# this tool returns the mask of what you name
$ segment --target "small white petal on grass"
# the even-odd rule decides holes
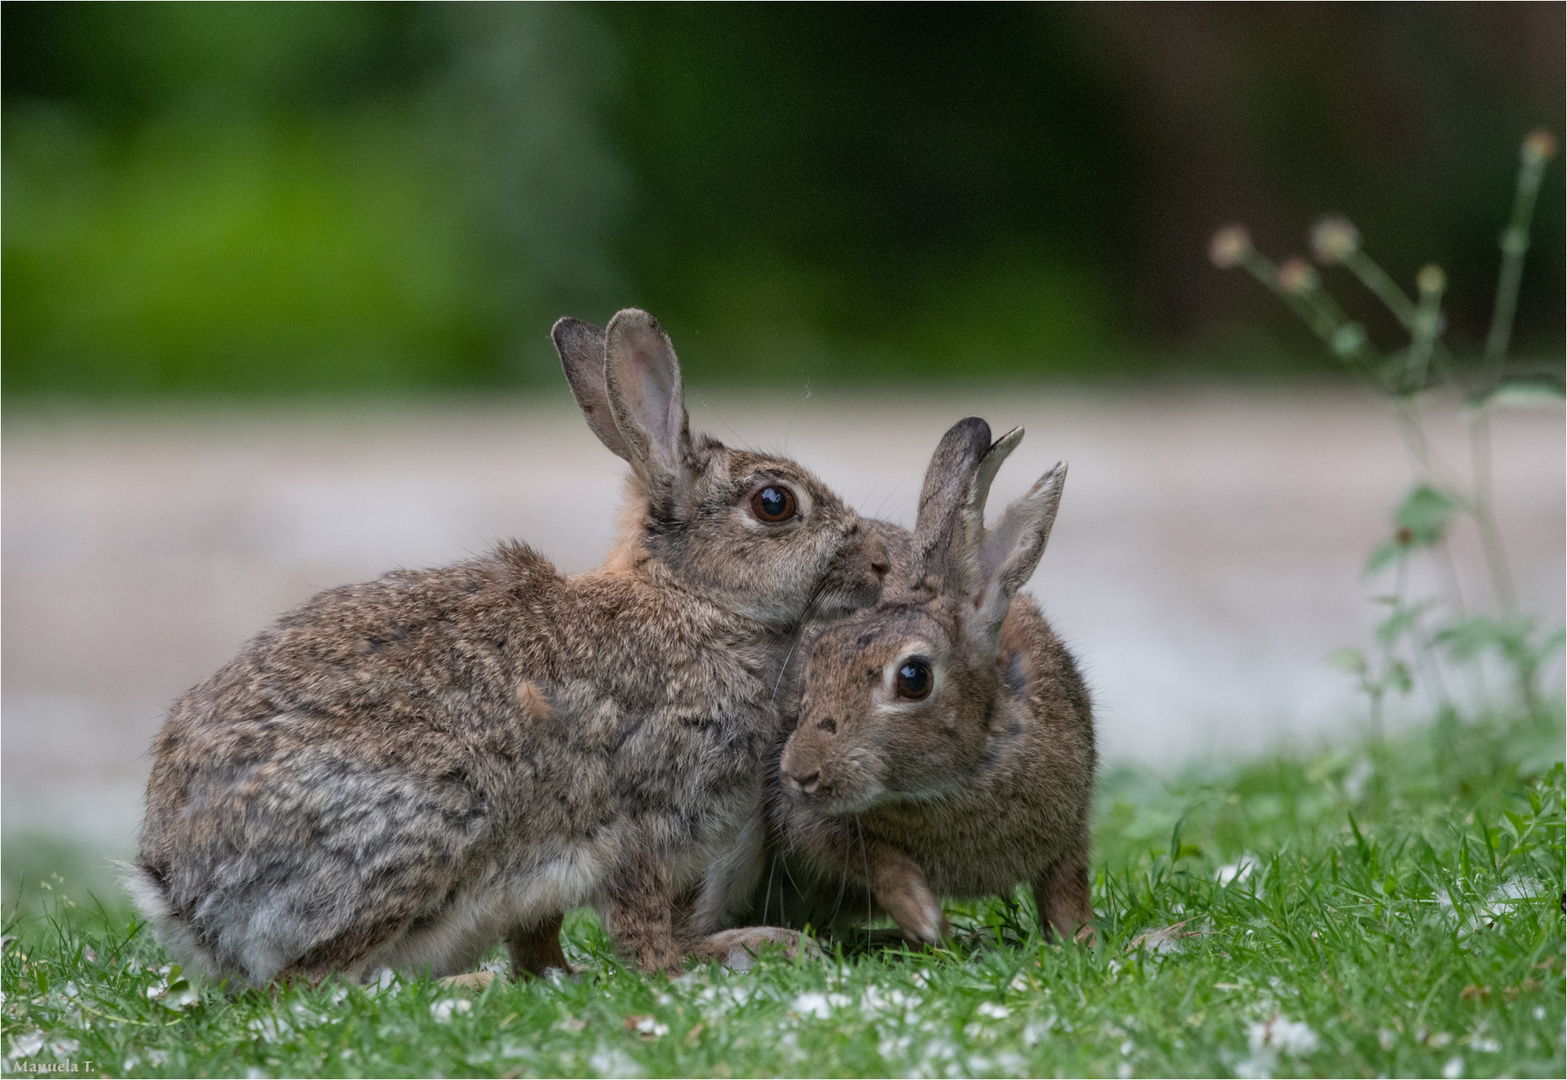
[[[454,1015],[466,1014],[472,1011],[472,1003],[466,999],[443,999],[431,1003],[430,1010],[432,1017],[439,1023],[449,1022]]]
[[[1183,952],[1182,939],[1199,936],[1209,931],[1209,926],[1187,928],[1192,919],[1183,921],[1144,932],[1131,940],[1128,945],[1128,952],[1144,948],[1157,955]]]
[[[1454,1080],[1464,1075],[1465,1067],[1464,1059],[1460,1056],[1454,1056],[1445,1063],[1442,1070],[1443,1080]]]
[[[1024,1075],[1027,1067],[1027,1061],[1022,1055],[1012,1051],[1000,1051],[995,1056],[995,1064],[999,1070],[1008,1075]]]
[[[277,1042],[291,1033],[290,1025],[284,1020],[272,1017],[252,1018],[246,1025],[248,1030],[267,1042]]]
[[[1248,1045],[1253,1052],[1266,1048],[1293,1055],[1310,1053],[1318,1046],[1318,1037],[1306,1023],[1291,1021],[1277,1014],[1264,1022],[1251,1024],[1248,1028]]]
[[[1031,1021],[1023,1028],[1023,1041],[1026,1046],[1032,1047],[1037,1045],[1048,1037],[1053,1026],[1052,1021]]]
[[[834,1008],[844,1008],[852,1003],[851,999],[841,994],[823,994],[819,992],[808,992],[798,995],[790,1009],[802,1018],[827,1019]]]
[[[1011,1010],[1001,1005],[987,1001],[980,1004],[975,1010],[977,1015],[1000,1020],[1005,1019],[1011,1015]]]
[[[1224,865],[1218,868],[1215,876],[1219,885],[1223,886],[1235,882],[1244,881],[1260,864],[1257,858],[1249,853],[1245,853],[1234,863]]]
[[[17,1058],[29,1057],[38,1052],[43,1046],[46,1038],[42,1032],[30,1032],[13,1036],[11,1040],[11,1051],[10,1056]]]
[[[635,1023],[634,1029],[646,1037],[659,1038],[669,1033],[670,1028],[666,1024],[659,1022],[654,1016],[644,1016]]]

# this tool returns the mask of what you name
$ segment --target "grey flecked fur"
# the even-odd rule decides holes
[[[794,462],[730,449],[688,433],[678,362],[666,334],[646,312],[625,310],[603,331],[574,319],[558,322],[553,335],[577,401],[599,439],[633,466],[617,543],[601,569],[567,578],[522,543],[438,570],[392,572],[373,582],[326,590],[255,637],[233,661],[179,699],[158,738],[132,892],[173,959],[236,987],[284,978],[365,977],[383,966],[440,975],[466,970],[501,939],[511,943],[514,970],[563,963],[555,934],[565,909],[595,903],[622,952],[645,970],[679,970],[669,904],[758,812],[759,764],[777,738],[774,686],[801,618],[874,602],[887,564],[884,546],[827,488]],[[800,513],[781,524],[764,523],[750,507],[753,493],[772,483],[794,492]]]

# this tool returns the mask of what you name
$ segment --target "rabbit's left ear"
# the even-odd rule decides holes
[[[1067,470],[1065,463],[1057,463],[1038,480],[1029,492],[1009,506],[999,522],[991,529],[983,530],[976,551],[980,584],[974,601],[981,627],[991,645],[998,643],[1002,625],[1014,595],[1031,577],[1044,552],[1057,511]],[[977,513],[983,514],[982,498]]]
[[[975,483],[988,460],[990,477],[1021,436],[1021,430],[1015,430],[993,445],[989,425],[980,417],[968,417],[956,423],[946,432],[934,452],[926,472],[922,488],[915,531],[916,554],[920,575],[933,575],[964,596],[978,587],[977,566],[973,553],[978,541],[983,520],[971,521],[968,509],[975,494]],[[980,514],[989,479],[981,481]]]
[[[604,369],[606,397],[615,425],[627,449],[627,459],[653,492],[668,493],[687,479],[691,445],[687,415],[684,408],[680,366],[669,337],[653,317],[638,309],[625,309],[615,315],[606,330]]]

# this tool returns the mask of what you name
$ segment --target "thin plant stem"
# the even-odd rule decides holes
[[[1539,189],[1549,154],[1544,151],[1537,135],[1532,135],[1524,142],[1515,196],[1508,225],[1500,240],[1503,255],[1492,319],[1484,351],[1484,361],[1492,380],[1499,380],[1509,344],[1521,280],[1523,260],[1530,243],[1530,227]]]

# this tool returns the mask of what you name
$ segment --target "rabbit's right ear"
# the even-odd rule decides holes
[[[627,449],[626,459],[654,492],[668,492],[684,478],[690,457],[690,437],[678,359],[668,336],[652,315],[637,309],[624,309],[612,319],[606,331],[604,371],[605,390],[614,423]]]
[[[605,446],[622,459],[630,461],[631,452],[615,423],[606,390],[605,379],[606,336],[602,329],[584,321],[569,317],[558,320],[552,329],[552,337],[573,395],[590,428]]]
[[[1032,575],[1044,552],[1057,511],[1067,470],[1065,463],[1057,463],[1021,498],[1011,504],[995,527],[984,531],[977,552],[982,586],[975,602],[984,631],[992,645],[998,643],[1003,623],[1014,595]]]

